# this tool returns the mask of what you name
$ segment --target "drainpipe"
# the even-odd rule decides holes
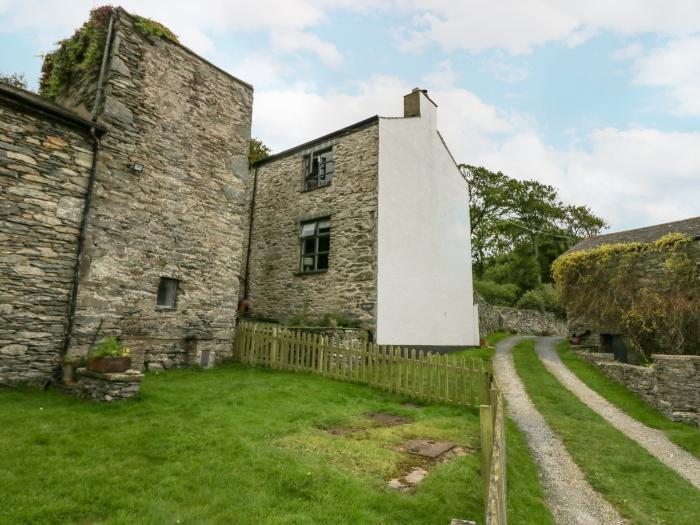
[[[100,139],[96,132],[96,128],[92,125],[90,132],[93,142],[93,155],[80,226],[75,265],[73,271],[73,284],[70,297],[66,331],[63,346],[59,354],[59,363],[53,374],[53,380],[60,380],[62,363],[63,359],[69,351],[74,326],[76,306],[79,286],[81,261],[84,253],[84,248],[87,229],[87,222],[92,199],[100,148]],[[112,43],[112,36],[115,16],[113,11],[110,16],[107,34],[96,90],[95,101],[91,116],[91,122],[96,123],[103,92],[103,86],[107,63]],[[44,385],[48,385],[49,381]]]
[[[256,166],[254,171],[253,188],[251,199],[249,218],[249,231],[247,248],[246,259],[246,266],[244,278],[244,290],[243,299],[249,299],[249,282],[250,262],[253,228],[255,205],[257,189],[258,173],[258,167]]]

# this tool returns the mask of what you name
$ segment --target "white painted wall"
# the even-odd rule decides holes
[[[421,116],[410,118],[381,118],[379,123],[378,255],[377,342],[381,344],[412,345],[478,345],[478,321],[473,303],[469,219],[467,185],[437,132],[436,108],[426,96],[421,94]]]

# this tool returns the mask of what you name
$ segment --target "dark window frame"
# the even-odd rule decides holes
[[[300,241],[299,253],[300,253],[299,273],[303,274],[318,273],[327,271],[329,267],[330,251],[331,221],[330,217],[321,217],[311,220],[307,220],[300,223],[299,237]],[[308,225],[313,225],[313,232],[309,232]],[[312,258],[311,265],[305,260]],[[313,245],[310,250],[309,240]]]
[[[156,308],[159,309],[175,310],[177,307],[178,294],[180,285],[180,280],[168,277],[161,277],[159,282],[156,299]],[[167,287],[172,286],[172,289]]]
[[[303,170],[303,191],[309,191],[330,185],[335,174],[335,163],[333,147],[320,149],[304,155],[302,164]]]

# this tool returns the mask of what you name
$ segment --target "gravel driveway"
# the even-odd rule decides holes
[[[602,417],[611,425],[639,444],[651,454],[687,480],[700,490],[700,461],[694,456],[671,442],[663,432],[648,427],[624,413],[586,385],[567,368],[561,361],[554,348],[560,338],[550,338],[538,337],[536,341],[536,351],[546,368],[561,384]]]
[[[493,361],[496,378],[507,400],[508,413],[515,421],[526,437],[533,456],[538,465],[540,479],[544,488],[546,500],[558,525],[616,525],[625,522],[604,498],[590,486],[582,472],[570,456],[559,439],[547,424],[541,414],[536,410],[515,370],[512,357],[512,347],[523,337],[513,337],[498,343]]]

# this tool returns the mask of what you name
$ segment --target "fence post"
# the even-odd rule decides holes
[[[492,411],[493,409],[491,405],[480,405],[480,426],[481,448],[481,473],[483,494],[486,508],[488,505],[488,493],[489,485],[493,443],[493,424]]]

